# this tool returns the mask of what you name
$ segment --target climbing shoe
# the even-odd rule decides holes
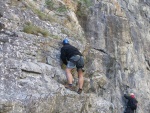
[[[82,92],[82,89],[79,88],[77,92],[79,94],[83,93]]]
[[[71,85],[65,85],[65,88],[71,90],[71,91],[75,91],[75,87],[74,87]]]

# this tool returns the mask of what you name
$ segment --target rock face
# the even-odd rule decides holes
[[[90,3],[90,0],[80,0],[79,2],[72,0],[8,0],[1,0],[0,3],[0,79],[0,113],[123,113],[126,106],[126,100],[124,99],[123,94],[133,92],[136,96],[139,103],[138,104],[137,113],[150,113],[150,31],[150,4],[149,0],[92,0]],[[66,37],[69,37],[70,43],[78,48],[83,53],[85,60],[85,73],[84,92],[80,95],[64,88],[66,81],[65,73],[61,65],[60,56],[61,41]],[[74,77],[74,85],[77,89],[77,78],[76,73],[73,73]]]

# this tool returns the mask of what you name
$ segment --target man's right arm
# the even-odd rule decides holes
[[[66,66],[67,64],[65,52],[63,48],[61,48],[61,56],[60,57],[62,61]]]

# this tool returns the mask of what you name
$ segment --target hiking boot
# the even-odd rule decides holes
[[[65,85],[65,88],[71,90],[71,91],[75,91],[75,88],[74,87],[69,85]]]
[[[82,89],[79,88],[77,92],[79,94],[83,93],[82,92]]]

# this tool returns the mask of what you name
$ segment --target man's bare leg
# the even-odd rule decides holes
[[[84,81],[83,73],[81,69],[79,69],[78,72],[78,78],[79,76],[78,80],[79,88],[82,89]]]
[[[73,78],[72,73],[71,75],[71,70],[73,69],[67,68],[66,69],[66,75],[68,82],[68,84],[72,84]]]

